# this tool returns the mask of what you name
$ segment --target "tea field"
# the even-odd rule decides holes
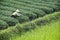
[[[60,24],[59,26],[60,22],[60,0],[0,0],[0,40],[60,40]],[[23,15],[19,16],[12,17],[12,15],[18,8],[20,10],[20,14],[21,14]]]

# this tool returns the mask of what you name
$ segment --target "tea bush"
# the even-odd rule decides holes
[[[48,22],[58,19],[60,16],[60,12],[56,12],[58,13],[50,14],[42,18],[40,18],[36,20],[35,21],[36,24],[39,25],[43,25],[47,23]]]
[[[31,13],[25,13],[26,16],[29,17],[30,20],[32,20],[38,17],[36,16],[38,15]]]
[[[17,19],[11,17],[0,15],[0,19],[5,21],[10,25],[8,26],[13,26],[18,23],[19,23]]]
[[[1,20],[0,21],[0,31],[1,29],[5,29],[9,26],[8,25],[5,21]]]
[[[43,11],[41,10],[36,10],[38,9],[34,10],[34,12],[37,16],[38,17],[42,17],[47,14]]]
[[[19,17],[16,17],[16,18],[19,22],[20,23],[26,22],[29,21],[29,17],[23,15]]]

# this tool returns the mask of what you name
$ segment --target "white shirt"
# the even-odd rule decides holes
[[[17,9],[12,15],[22,16],[20,15],[23,15],[17,12],[21,12]]]

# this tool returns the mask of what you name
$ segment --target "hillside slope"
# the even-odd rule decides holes
[[[0,40],[60,40],[60,0],[0,0]],[[17,9],[21,12],[16,12],[23,15],[20,16],[16,15],[13,15],[14,11],[15,13]]]
[[[56,20],[56,23],[55,21],[47,24],[43,26],[42,25],[40,29],[39,27],[33,30],[29,31],[20,37],[18,35],[16,38],[12,37],[12,40],[60,40],[60,20]]]
[[[0,30],[0,40],[12,40],[14,36],[16,38],[18,35],[20,37],[21,36],[26,33],[26,32],[37,28],[37,27],[44,28],[46,28],[42,26],[47,24],[48,26],[51,22],[58,22],[56,21],[60,20],[60,12],[56,12],[45,16],[41,18],[39,18],[33,21],[22,24],[17,24],[17,25],[13,27],[9,27],[9,28],[4,30]],[[52,25],[54,25],[53,23]],[[59,27],[58,25],[57,27]],[[59,21],[59,23],[60,23],[60,22]],[[57,24],[58,23],[56,23],[56,24]],[[51,29],[50,28],[50,30],[51,30]],[[53,30],[53,29],[52,28],[52,30]],[[54,30],[55,30],[55,29],[54,28]],[[59,34],[58,33],[58,35],[59,35]],[[23,36],[23,38],[24,38],[24,37]],[[18,39],[17,38],[17,40],[18,40]]]

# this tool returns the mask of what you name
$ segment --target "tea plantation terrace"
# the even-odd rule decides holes
[[[60,5],[59,0],[0,0],[0,23],[1,21],[0,25],[0,29],[4,29],[10,26],[14,26],[19,23],[23,23],[36,19],[40,17],[44,17],[45,15],[50,14],[54,12],[60,11],[60,7],[59,9]],[[21,10],[21,13],[22,15],[18,17],[16,16],[17,17],[12,17],[12,15],[17,9]],[[4,25],[4,23],[5,23],[5,24]]]

